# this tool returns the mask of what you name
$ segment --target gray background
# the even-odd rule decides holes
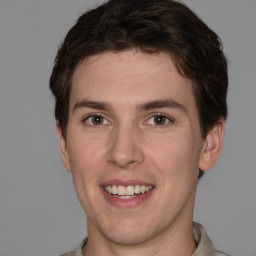
[[[65,171],[60,161],[53,112],[53,99],[48,88],[48,81],[57,47],[68,30],[82,12],[88,8],[95,6],[96,1],[76,0],[0,0],[0,168],[0,256],[47,256],[58,255],[77,246],[86,234],[86,219],[75,194],[70,173]],[[225,52],[229,60],[230,87],[228,96],[229,116],[222,155],[214,168],[205,175],[199,185],[196,202],[195,219],[205,226],[216,247],[233,255],[256,256],[256,113],[256,87],[255,83],[256,67],[256,0],[188,0],[186,1],[222,38]]]

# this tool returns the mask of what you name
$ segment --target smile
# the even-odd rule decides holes
[[[121,199],[129,199],[135,197],[135,196],[140,194],[144,194],[152,190],[153,186],[139,185],[130,185],[126,186],[118,185],[111,185],[113,186],[108,185],[103,187],[105,191],[112,195],[113,195]]]

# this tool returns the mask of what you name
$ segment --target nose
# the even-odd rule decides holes
[[[132,128],[126,127],[115,128],[112,132],[111,140],[109,149],[107,155],[107,161],[112,164],[120,168],[125,169],[134,166],[136,166],[142,163],[144,159],[143,149],[140,140],[140,136],[139,132]]]

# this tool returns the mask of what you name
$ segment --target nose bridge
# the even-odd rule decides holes
[[[116,165],[121,168],[126,168],[130,166],[139,164],[143,161],[144,157],[140,143],[140,133],[138,129],[132,125],[126,124],[120,124],[115,127],[112,132],[110,140],[110,146],[108,151],[107,158],[108,162]]]

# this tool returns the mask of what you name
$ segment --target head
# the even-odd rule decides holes
[[[50,87],[56,99],[55,115],[57,121],[63,162],[67,169],[72,172],[75,185],[79,199],[87,214],[89,232],[96,230],[108,235],[111,240],[133,244],[166,231],[178,219],[182,225],[192,217],[195,189],[198,176],[198,169],[207,170],[213,165],[219,154],[223,133],[223,121],[227,115],[226,97],[228,80],[227,75],[227,65],[218,36],[189,9],[179,2],[170,0],[111,0],[106,3],[82,15],[68,33],[58,52],[50,81]],[[150,190],[146,194],[124,202],[122,198],[117,198],[109,195],[114,186],[122,183],[121,189],[126,186],[134,190],[138,182],[141,188]],[[140,213],[145,212],[150,213],[145,216]]]
[[[227,64],[219,37],[194,13],[188,8],[179,2],[170,0],[153,1],[149,0],[133,0],[129,1],[121,0],[112,0],[82,15],[68,33],[57,54],[50,81],[50,87],[56,99],[55,114],[56,119],[60,126],[63,135],[65,138],[69,116],[69,103],[72,84],[72,76],[76,68],[81,61],[89,57],[107,52],[120,52],[131,49],[136,49],[149,54],[164,52],[170,56],[174,63],[176,68],[181,75],[193,81],[193,90],[198,110],[202,137],[206,136],[207,132],[222,118],[227,119],[227,109],[226,98],[228,81],[227,70]],[[204,173],[200,171],[200,176]]]
[[[216,122],[222,117],[225,119],[227,115],[226,95],[228,81],[226,60],[222,50],[222,46],[219,37],[201,20],[192,11],[182,4],[176,1],[168,0],[153,1],[143,0],[139,1],[112,0],[82,15],[68,33],[56,56],[55,63],[50,81],[50,87],[56,99],[55,116],[59,123],[65,137],[68,120],[69,98],[72,85],[72,76],[75,69],[80,62],[89,57],[109,51],[115,52],[119,52],[131,49],[137,49],[149,54],[160,52],[165,52],[169,54],[174,62],[177,69],[181,75],[194,81],[194,92],[197,103],[199,113],[202,136],[204,137]]]

